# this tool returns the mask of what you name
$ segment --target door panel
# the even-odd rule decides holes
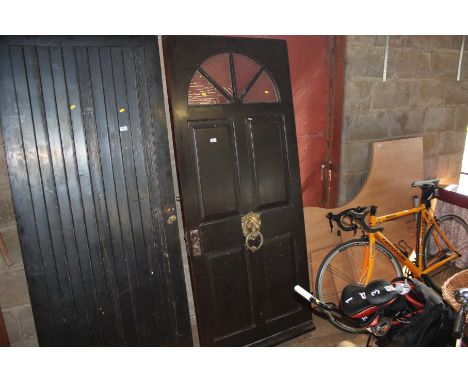
[[[247,266],[247,255],[241,246],[231,251],[223,252],[215,254],[208,254],[210,267],[210,278],[212,282],[211,288],[213,296],[213,310],[215,318],[215,330],[214,334],[216,338],[223,337],[232,333],[240,331],[253,325],[253,320],[251,308],[251,299],[249,289],[249,284]]]
[[[311,318],[308,309],[293,292],[294,285],[298,283],[307,285],[308,274],[297,148],[286,46],[283,41],[206,37],[166,37],[164,41],[167,61],[169,87],[184,218],[201,345],[248,345],[262,343],[274,343],[281,336],[290,337],[311,329]],[[243,217],[252,210],[260,215],[263,246],[255,252],[249,241],[247,246],[242,226]],[[258,247],[260,235],[251,238]]]
[[[234,214],[238,213],[237,189],[236,185],[237,179],[237,161],[235,151],[232,122],[227,121],[216,122],[207,122],[189,123],[189,127],[193,129],[196,165],[198,177],[201,213],[203,221],[230,216]],[[218,158],[214,163],[213,158]]]
[[[108,345],[189,345],[191,340],[187,303],[181,265],[177,228],[166,223],[167,218],[160,212],[175,207],[164,113],[157,41],[153,38],[81,37],[72,38],[54,37],[7,37],[0,41],[0,113],[14,204],[29,289],[40,345],[83,346]]]
[[[284,132],[284,125],[281,118],[254,117],[247,119],[253,145],[252,152],[253,156],[252,161],[255,171],[256,189],[258,201],[257,205],[257,209],[264,209],[283,205],[289,203],[289,195],[288,162]]]
[[[264,246],[264,255],[262,258],[265,276],[265,286],[267,290],[266,310],[265,317],[266,321],[269,322],[289,314],[298,312],[303,307],[295,300],[290,298],[289,287],[295,282],[296,268],[294,253],[296,253],[294,239],[292,234],[288,233],[273,239]]]

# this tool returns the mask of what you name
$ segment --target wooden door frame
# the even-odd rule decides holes
[[[339,188],[340,169],[341,151],[341,142],[343,119],[344,93],[345,77],[345,53],[346,45],[345,36],[330,36],[329,53],[330,72],[329,85],[329,113],[327,134],[326,138],[327,146],[327,157],[329,162],[326,166],[327,174],[331,175],[328,183],[329,193],[324,190],[323,207],[326,208],[337,207]]]
[[[1,307],[0,308],[0,347],[6,347],[10,346],[10,343],[8,335],[6,328],[6,326],[3,315]]]
[[[157,40],[160,59],[162,88],[163,86],[164,105],[166,117],[166,126],[169,146],[170,166],[173,178],[173,186],[175,198],[176,215],[178,216],[177,224],[182,261],[183,269],[183,274],[185,281],[186,295],[188,299],[188,304],[189,318],[192,334],[193,346],[200,346],[198,331],[197,317],[194,302],[194,296],[192,286],[192,278],[191,269],[189,265],[189,257],[186,245],[185,230],[185,219],[182,209],[181,196],[177,158],[175,150],[175,137],[174,124],[172,116],[172,108],[170,102],[170,97],[168,83],[168,71],[166,63],[166,54],[164,50],[163,35],[159,35]]]

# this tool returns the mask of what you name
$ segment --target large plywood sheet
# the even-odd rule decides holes
[[[329,211],[336,213],[348,208],[373,205],[378,206],[377,215],[383,215],[413,207],[413,196],[420,196],[420,189],[411,187],[412,182],[423,179],[423,142],[422,137],[372,143],[372,160],[367,179],[358,195],[351,201],[345,205],[334,209],[326,209],[314,207],[308,207],[304,209],[306,236],[311,286],[313,286],[316,273],[323,259],[332,248],[342,242],[354,238],[354,233],[342,232],[342,236],[337,236],[336,225],[332,234],[326,216]],[[414,217],[406,217],[383,224],[384,233],[388,238],[397,243],[403,239],[414,248],[416,238]],[[360,236],[359,230],[355,238]]]

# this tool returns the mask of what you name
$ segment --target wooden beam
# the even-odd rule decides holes
[[[5,323],[2,312],[1,307],[0,308],[0,347],[9,347],[10,345],[10,343]]]

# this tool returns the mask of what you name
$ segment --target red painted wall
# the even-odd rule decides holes
[[[321,176],[321,165],[326,161],[326,133],[328,128],[329,114],[329,46],[328,37],[320,36],[284,36],[283,38],[287,41],[292,87],[299,155],[303,201],[305,207],[312,206],[321,206],[323,191]]]
[[[289,59],[298,146],[303,200],[304,207],[315,206],[322,206],[323,191],[321,167],[326,160],[327,152],[327,130],[329,126],[330,72],[330,36],[304,36],[266,35],[264,36],[249,36],[253,37],[283,39],[287,41]]]

